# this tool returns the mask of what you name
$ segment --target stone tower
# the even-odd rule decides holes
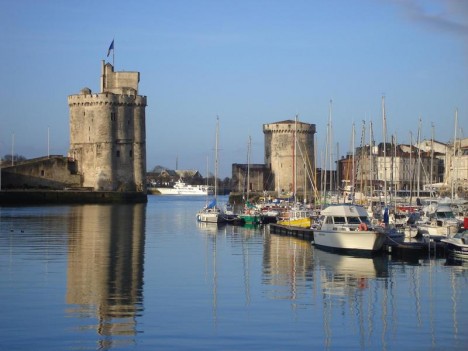
[[[101,84],[101,92],[93,94],[89,88],[83,88],[79,95],[71,95],[67,98],[70,111],[70,144],[69,157],[76,159],[77,169],[82,178],[82,186],[92,188],[97,191],[133,191],[146,192],[146,135],[145,118],[146,96],[138,95],[139,72],[114,72],[113,66],[109,63],[102,61]]]
[[[308,195],[311,193],[312,185],[311,181],[314,177],[313,171],[314,167],[314,135],[316,131],[315,124],[310,124],[292,120],[287,120],[263,125],[263,130],[265,137],[265,166],[270,169],[272,175],[270,184],[272,189],[279,193],[293,193],[296,189],[296,193],[303,194],[305,189]]]

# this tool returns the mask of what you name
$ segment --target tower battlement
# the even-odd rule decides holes
[[[266,133],[295,133],[293,132],[304,134],[313,134],[316,132],[316,128],[315,124],[310,124],[301,122],[297,122],[297,123],[293,120],[288,120],[269,124],[263,124],[263,132]]]
[[[68,106],[81,106],[104,105],[126,105],[147,106],[147,100],[146,96],[134,95],[123,95],[111,93],[106,93],[84,94],[68,95]]]

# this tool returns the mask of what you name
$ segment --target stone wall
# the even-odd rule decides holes
[[[75,163],[67,158],[62,156],[51,156],[25,161],[14,166],[2,167],[2,175],[1,180],[2,190],[6,189],[31,188],[54,189],[63,189],[69,187],[81,187],[81,179],[80,175],[76,174]]]

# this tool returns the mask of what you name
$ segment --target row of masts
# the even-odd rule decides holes
[[[396,191],[394,184],[393,158],[396,157],[397,140],[396,135],[392,135],[391,140],[391,145],[395,150],[391,156],[392,160],[389,166],[387,163],[387,121],[385,105],[385,98],[383,95],[381,104],[382,114],[383,160],[383,179],[378,179],[376,172],[377,168],[373,154],[372,149],[375,145],[373,130],[373,124],[370,120],[369,135],[369,163],[368,167],[370,178],[365,180],[370,182],[370,189],[369,196],[373,194],[373,185],[378,182],[383,182],[383,195],[385,203],[391,202],[393,193],[389,189],[389,184]],[[329,195],[340,188],[338,181],[339,181],[338,166],[336,173],[336,183],[334,182],[333,163],[333,154],[332,147],[333,143],[332,122],[332,100],[330,100],[329,113],[326,136],[325,149],[325,156],[322,160],[321,185],[322,184],[320,201],[325,204]],[[410,145],[409,162],[412,172],[410,183],[411,195],[414,189],[417,197],[420,197],[421,183],[421,168],[422,163],[421,152],[421,128],[422,120],[420,116],[419,121],[417,139],[417,160],[412,161],[413,153],[413,136],[410,130]],[[352,174],[347,174],[346,179],[350,180],[350,187],[354,198],[357,187],[357,175],[361,176],[359,189],[362,191],[365,187],[362,179],[364,172],[358,168],[363,167],[362,162],[362,157],[356,157],[355,134],[355,125],[353,122],[352,129],[351,147],[352,151],[352,166],[351,170]],[[425,174],[426,178],[430,179],[431,185],[434,181],[434,125],[432,124],[430,155],[430,174]],[[455,130],[454,135],[452,160],[455,160],[457,154],[458,109],[455,109]],[[365,137],[366,133],[365,121],[363,121],[362,128],[360,151],[362,153],[366,143]],[[458,179],[456,174],[452,174],[451,180],[451,197],[454,198],[456,188],[454,179]],[[388,180],[388,167],[391,167],[390,178]],[[339,144],[337,142],[336,151],[339,156]],[[415,177],[417,181],[417,185],[413,183]],[[338,165],[338,158],[335,163]],[[356,158],[358,161],[356,165]]]

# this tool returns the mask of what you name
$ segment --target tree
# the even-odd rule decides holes
[[[10,162],[11,163],[12,159],[12,157],[14,162],[19,162],[27,160],[27,158],[21,155],[16,154],[12,156],[11,154],[5,154],[2,159],[2,163],[6,163]]]

